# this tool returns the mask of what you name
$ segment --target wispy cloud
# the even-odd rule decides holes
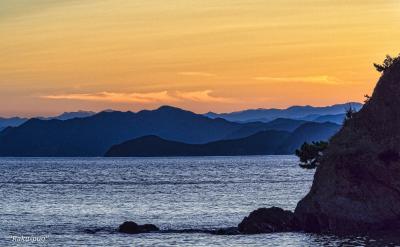
[[[178,91],[174,93],[175,97],[182,100],[198,102],[206,102],[225,103],[233,103],[235,100],[231,98],[212,96],[213,91],[211,90],[204,90],[204,91],[184,92],[182,92]]]
[[[199,102],[207,102],[230,103],[234,101],[233,99],[229,98],[214,96],[212,95],[213,91],[211,90],[205,90],[201,91],[191,91],[187,92],[181,91],[166,91],[143,93],[125,93],[107,92],[85,93],[60,94],[54,95],[49,95],[41,96],[41,98],[56,100],[71,100],[94,101],[101,101],[121,103],[141,103],[145,104],[156,103],[173,103],[186,101]]]
[[[75,100],[94,101],[98,101],[121,102],[121,103],[128,102],[147,103],[160,102],[171,102],[176,101],[176,98],[170,96],[167,91],[160,91],[162,92],[138,93],[123,93],[109,92],[87,93],[64,94],[54,95],[50,95],[42,96],[42,98],[52,99],[59,100]]]
[[[343,82],[337,78],[325,75],[320,75],[318,76],[311,76],[291,77],[270,77],[266,76],[256,77],[252,78],[255,80],[264,81],[274,82],[295,83],[305,83],[322,84],[326,84],[333,85],[342,84]]]
[[[215,74],[204,72],[188,71],[184,72],[180,72],[176,73],[179,75],[186,76],[195,76],[208,77],[212,77],[216,76]]]

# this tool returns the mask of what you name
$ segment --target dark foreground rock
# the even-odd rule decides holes
[[[295,215],[302,229],[313,232],[352,233],[363,233],[374,232],[383,230],[388,231],[400,229],[400,77],[400,62],[396,62],[384,72],[377,85],[372,96],[358,113],[353,114],[351,118],[345,122],[343,128],[331,140],[328,148],[325,152],[321,162],[316,171],[312,187],[307,196],[299,202],[295,210]]]
[[[238,229],[240,233],[245,234],[258,234],[263,233],[282,232],[293,231],[297,230],[296,220],[295,220],[293,212],[289,211],[276,207],[272,207],[270,208],[260,208],[252,212],[251,212],[249,216],[244,218],[242,222],[238,225]]]
[[[122,233],[137,234],[142,233],[146,233],[150,232],[159,231],[159,228],[152,224],[149,224],[139,225],[134,222],[130,221],[127,221],[120,225],[118,231]]]

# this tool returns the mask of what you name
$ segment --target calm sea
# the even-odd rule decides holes
[[[218,236],[201,233],[171,233],[171,231],[186,229],[211,229],[235,226],[255,208],[275,206],[293,210],[298,202],[308,191],[312,183],[313,171],[298,168],[296,156],[249,156],[247,157],[153,158],[128,158],[124,159],[104,158],[0,158],[0,246],[247,246],[382,246],[380,240],[364,237],[341,237],[300,233],[285,233],[256,235]],[[132,220],[140,224],[151,223],[160,227],[163,231],[159,233],[132,235],[116,233],[117,226],[127,220]]]

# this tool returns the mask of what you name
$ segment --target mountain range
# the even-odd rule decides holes
[[[4,118],[0,117],[0,131],[6,128],[7,127],[15,127],[20,125],[26,121],[28,120],[25,118],[16,117],[8,118]]]
[[[136,148],[132,153],[143,153],[139,156],[156,155],[161,155],[168,150],[176,150],[167,155],[180,154],[192,155],[201,154],[213,155],[258,154],[291,154],[305,141],[311,141],[328,140],[341,126],[332,122],[324,122],[322,116],[314,116],[316,121],[308,121],[303,119],[285,118],[278,118],[268,122],[235,122],[220,118],[212,118],[170,106],[164,106],[154,110],[144,110],[136,113],[132,112],[104,111],[96,114],[91,112],[82,112],[65,114],[51,118],[35,118],[26,120],[20,125],[6,128],[0,132],[0,156],[102,156],[106,153],[110,155],[110,150],[124,143]],[[340,119],[344,116],[324,115],[325,119]],[[152,150],[137,149],[137,143],[141,143]],[[259,147],[268,147],[260,151]],[[176,151],[178,146],[182,151]]]
[[[350,106],[358,111],[362,106],[362,104],[354,102],[348,102],[350,103],[338,104],[324,107],[302,106],[294,106],[284,109],[251,109],[242,111],[227,113],[216,113],[210,112],[203,115],[212,118],[222,118],[234,122],[269,122],[278,119],[289,119],[310,121],[317,122],[327,122],[327,121],[339,124],[342,124],[345,116],[345,112]],[[92,116],[98,113],[91,111],[77,111],[75,112],[65,112],[57,116],[49,117],[34,117],[39,119],[46,120],[58,119],[59,120],[67,120],[75,118],[83,118]],[[0,117],[0,131],[5,128],[18,126],[30,119],[29,118],[19,117],[4,118]],[[114,110],[105,110],[103,111],[110,112]]]
[[[350,103],[331,105],[333,106],[318,107],[308,106],[294,106],[284,109],[251,109],[247,110],[228,113],[217,113],[209,112],[204,115],[211,118],[221,118],[225,119],[229,121],[238,122],[253,122],[255,121],[268,122],[278,118],[287,118],[305,120],[309,121],[313,121],[318,118],[325,115],[331,115],[344,114],[346,110],[350,107],[357,111],[362,107],[362,103],[352,102],[348,102]]]
[[[102,156],[113,145],[135,138],[147,135],[155,135],[169,140],[190,143],[205,143],[220,140],[242,128],[251,125],[254,131],[262,130],[264,123],[241,124],[227,121],[223,119],[213,119],[174,107],[164,106],[152,111],[145,110],[137,113],[129,112],[102,112],[86,118],[76,118],[64,121],[55,119],[51,120],[31,119],[17,127],[10,127],[0,132],[0,155],[5,156]],[[237,133],[236,138],[244,137]]]
[[[112,146],[107,152],[105,156],[112,157],[142,157],[165,156],[220,156],[243,155],[275,154],[275,150],[280,143],[290,135],[290,132],[282,131],[270,130],[268,131],[263,131],[245,138],[230,140],[223,140],[202,144],[188,144],[180,142],[171,141],[163,139],[157,136],[148,136],[142,137],[125,142],[121,144]]]
[[[272,130],[262,131],[244,138],[216,141],[204,144],[188,144],[180,142],[171,141],[163,139],[157,136],[146,136],[127,141],[121,144],[115,145],[110,148],[105,155],[109,157],[143,157],[166,156],[223,156],[246,155],[265,155],[288,154],[293,154],[296,149],[306,141],[310,142],[328,139],[339,130],[340,126],[332,123],[306,123],[297,128],[294,132],[283,131],[279,130]]]
[[[337,133],[341,126],[337,124],[329,122],[320,123],[314,122],[308,122],[298,127],[298,128],[293,131],[289,137],[284,140],[280,146],[276,151],[276,153],[283,154],[293,154],[297,148],[299,148],[305,141],[310,143],[314,141],[327,141],[332,136]]]
[[[91,116],[95,114],[96,114],[96,112],[88,111],[78,111],[76,112],[65,112],[57,116],[51,117],[37,117],[38,119],[47,120],[57,119],[60,120],[67,120],[75,118],[83,118]],[[28,118],[18,117],[4,118],[0,117],[0,131],[8,127],[15,127],[20,125],[24,123],[30,119]]]
[[[96,112],[90,111],[85,111],[79,110],[81,111],[71,112],[65,112],[57,116],[51,117],[38,117],[39,119],[50,120],[54,119],[63,120],[67,120],[75,118],[83,118],[91,116],[96,114]]]

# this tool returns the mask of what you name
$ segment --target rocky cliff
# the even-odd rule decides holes
[[[329,232],[340,233],[363,232],[382,230],[391,230],[400,227],[400,90],[400,62],[396,62],[385,71],[379,80],[372,96],[362,109],[346,122],[341,130],[331,139],[329,147],[325,153],[321,163],[316,171],[312,187],[307,196],[298,203],[295,212],[295,216],[304,230],[315,232]]]

